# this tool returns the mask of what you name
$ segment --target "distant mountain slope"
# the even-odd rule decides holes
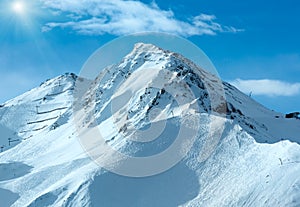
[[[125,206],[247,206],[300,206],[300,119],[286,119],[283,114],[272,111],[259,104],[226,82],[220,82],[215,76],[200,68],[181,55],[147,44],[139,43],[121,62],[107,68],[110,73],[102,73],[94,80],[90,81],[87,90],[82,93],[76,88],[87,81],[72,74],[66,74],[47,81],[36,88],[3,104],[0,108],[0,146],[2,146],[0,156],[0,199],[5,201],[0,206]],[[83,147],[82,134],[93,129],[100,130],[106,143],[114,149],[132,157],[145,157],[160,153],[173,145],[182,119],[192,120],[193,117],[198,117],[197,136],[191,148],[180,162],[169,170],[160,174],[149,177],[135,178],[120,176],[99,167],[86,153]],[[155,139],[144,143],[134,142],[138,129],[147,130],[150,124],[166,123],[165,128]],[[104,151],[97,155],[109,161],[114,154]],[[113,169],[122,169],[122,161]],[[211,120],[217,123],[211,131]],[[135,93],[126,96],[129,89]],[[176,101],[183,97],[182,105]],[[116,114],[110,114],[114,106]],[[135,172],[143,172],[136,167]],[[152,85],[161,85],[157,89]],[[170,71],[170,76],[164,71]],[[116,92],[121,83],[122,87]]]

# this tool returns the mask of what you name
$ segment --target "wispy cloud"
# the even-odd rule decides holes
[[[44,32],[52,30],[54,28],[69,28],[79,33],[89,35],[99,35],[106,34],[121,35],[139,32],[151,31],[154,32],[167,32],[184,36],[203,35],[215,35],[221,32],[229,32],[234,33],[242,31],[231,26],[224,26],[216,22],[216,17],[213,15],[202,14],[185,20],[180,20],[176,18],[174,13],[170,10],[161,10],[156,3],[146,4],[139,1],[129,0],[125,1],[121,0],[41,0],[47,8],[65,15],[68,20],[64,22],[48,22],[43,28]]]
[[[291,83],[278,80],[263,79],[259,80],[247,80],[238,79],[229,82],[243,92],[248,94],[252,92],[254,96],[255,95],[274,96],[292,96],[300,94],[300,83]]]

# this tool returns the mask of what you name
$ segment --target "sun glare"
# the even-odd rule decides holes
[[[20,14],[24,13],[25,9],[25,6],[23,2],[18,1],[13,3],[12,7],[14,11],[15,12],[19,14]]]

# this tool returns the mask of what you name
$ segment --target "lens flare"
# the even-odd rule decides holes
[[[17,14],[21,14],[25,12],[25,6],[23,2],[17,1],[18,2],[14,2],[12,6],[14,12],[19,13]]]

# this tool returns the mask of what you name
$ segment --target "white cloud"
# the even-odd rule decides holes
[[[247,94],[251,93],[252,91],[253,95],[277,96],[293,96],[299,94],[300,94],[300,83],[290,83],[278,80],[263,79],[261,80],[247,80],[237,79],[229,83],[233,85],[243,92]]]
[[[125,1],[123,0],[41,0],[47,8],[57,12],[62,12],[66,14],[67,21],[63,22],[50,22],[45,25],[42,30],[45,32],[55,28],[70,28],[82,34],[97,35],[108,33],[108,34],[121,35],[139,32],[151,31],[154,32],[166,32],[185,36],[200,35],[214,35],[219,32],[230,32],[235,33],[241,31],[243,31],[230,26],[223,26],[215,21],[216,17],[213,15],[201,14],[188,20],[184,21],[176,19],[175,14],[170,10],[162,10],[154,2],[150,5],[138,1],[130,0]]]

